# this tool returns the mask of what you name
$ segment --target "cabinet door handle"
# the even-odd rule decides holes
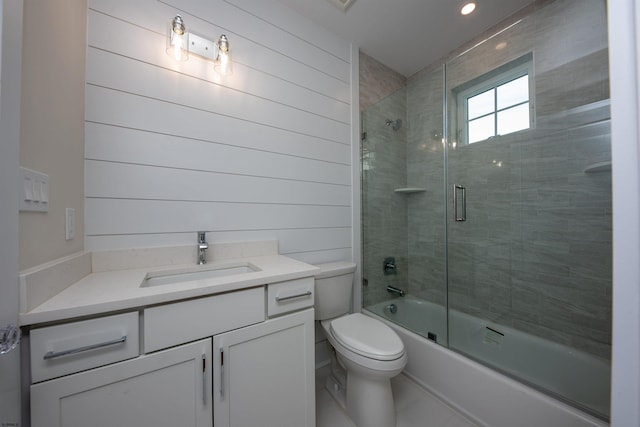
[[[222,347],[219,349],[220,353],[220,394],[223,398],[224,396],[224,350]]]
[[[202,392],[203,406],[207,406],[207,394],[206,389],[207,391],[206,383],[207,385],[206,361],[206,355],[202,353]]]
[[[276,296],[275,298],[276,302],[281,302],[289,300],[308,296],[312,295],[312,291],[306,291],[306,292],[289,296],[283,297]]]
[[[60,357],[76,354],[92,350],[114,345],[121,344],[126,342],[127,336],[125,335],[120,338],[109,341],[104,342],[90,345],[82,347],[56,352],[51,351],[47,352],[44,356],[44,360],[48,360]]]

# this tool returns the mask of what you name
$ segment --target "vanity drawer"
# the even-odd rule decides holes
[[[32,383],[38,382],[136,357],[139,355],[139,345],[138,312],[127,313],[54,326],[35,329],[30,332],[31,369]]]
[[[268,313],[269,318],[270,317],[314,306],[314,277],[307,277],[268,285],[267,297]]]
[[[254,288],[158,306],[145,309],[143,325],[144,335],[144,352],[147,353],[191,341],[207,337],[264,321],[265,317],[264,286]]]

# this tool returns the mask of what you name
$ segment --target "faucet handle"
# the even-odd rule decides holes
[[[198,231],[198,242],[197,246],[198,254],[198,260],[197,262],[199,265],[206,264],[206,260],[205,253],[209,246],[205,239],[206,237],[206,232],[202,231]]]
[[[383,263],[383,269],[384,275],[393,275],[397,274],[397,269],[395,257],[385,257]]]

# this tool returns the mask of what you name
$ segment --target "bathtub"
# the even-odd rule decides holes
[[[552,394],[562,395],[604,416],[608,415],[610,368],[605,361],[574,349],[510,328],[488,322],[454,310],[450,315],[451,347],[461,352],[471,354],[475,359],[497,365],[504,373],[519,376],[523,383],[425,338],[428,334],[440,343],[447,344],[445,307],[408,296],[366,307],[365,313],[379,318],[389,325],[399,334],[407,349],[409,360],[404,373],[454,407],[484,425],[494,427],[540,427],[607,426],[605,422],[527,385],[526,382],[534,382]],[[387,307],[395,303],[395,313]]]

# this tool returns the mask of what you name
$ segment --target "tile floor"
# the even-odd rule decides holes
[[[424,390],[407,377],[402,374],[392,379],[392,385],[397,413],[397,427],[477,427],[477,425],[461,414],[445,404],[432,394]],[[316,379],[316,427],[356,427],[324,387],[324,381],[327,370],[320,370]]]

